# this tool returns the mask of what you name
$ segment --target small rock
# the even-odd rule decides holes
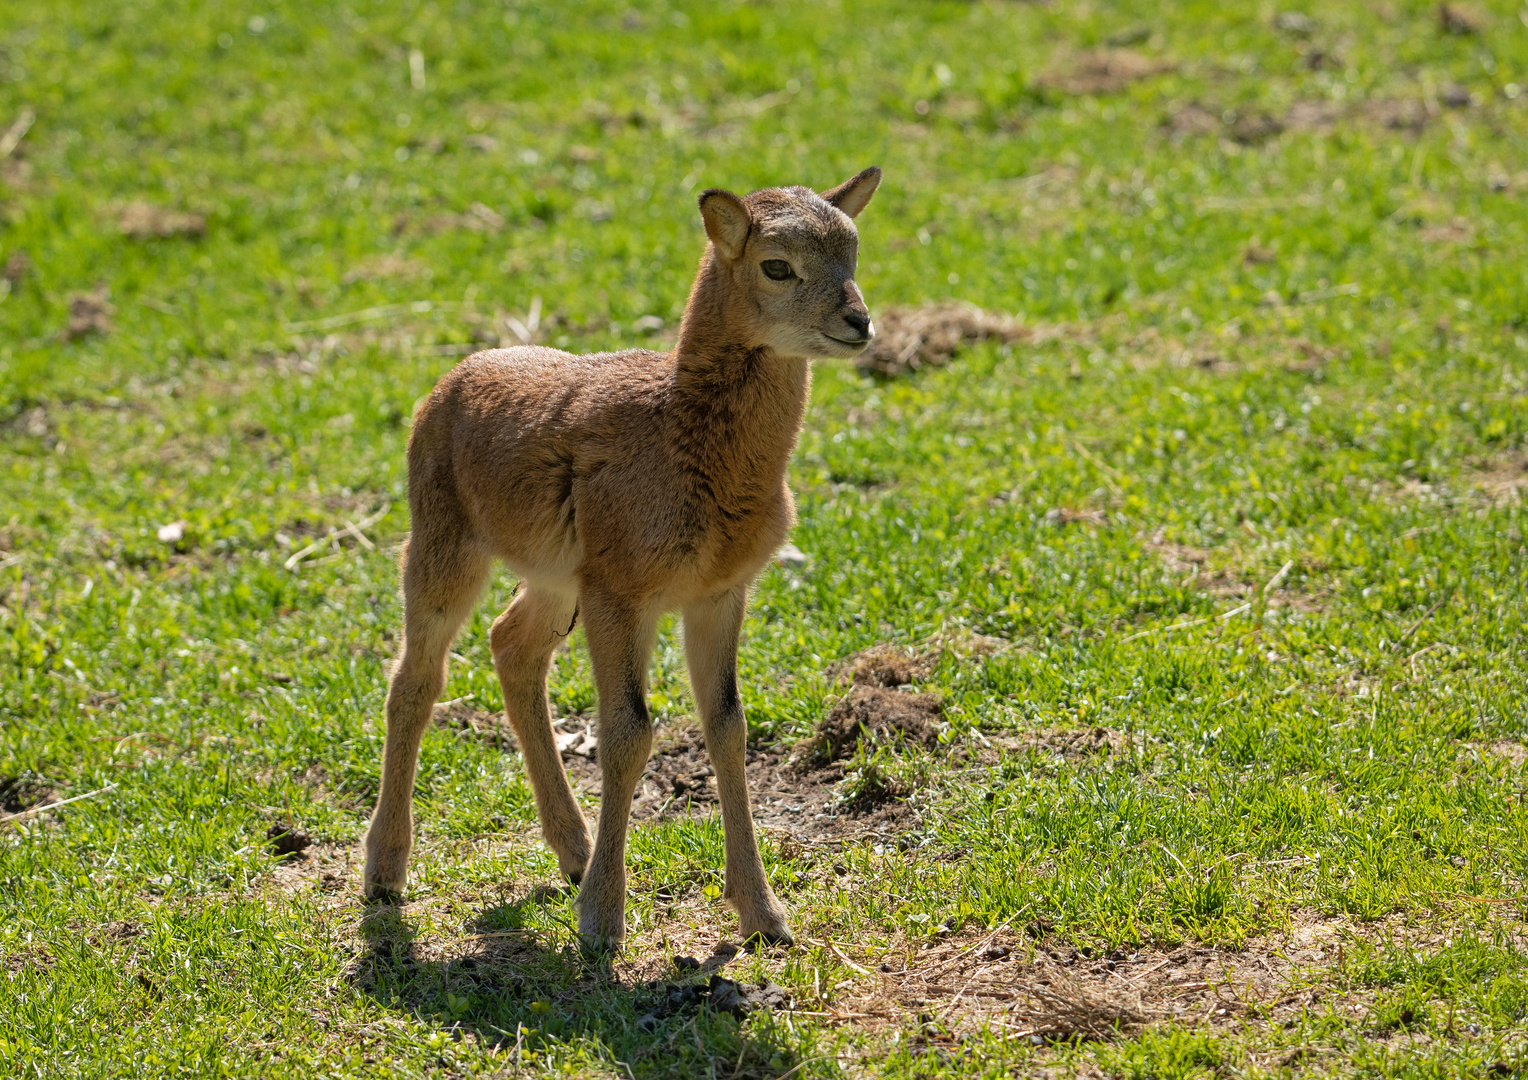
[[[1006,946],[993,944],[987,947],[982,954],[984,958],[990,960],[999,960],[1005,958],[1010,955],[1011,949]]]
[[[674,957],[674,965],[678,970],[683,971],[697,970],[701,966],[699,960],[693,957],[687,956]]]
[[[774,559],[776,565],[789,570],[804,570],[809,562],[808,556],[792,543],[786,542],[777,552]]]

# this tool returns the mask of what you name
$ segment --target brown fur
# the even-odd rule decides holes
[[[692,688],[717,780],[726,840],[726,896],[740,913],[743,936],[790,942],[784,910],[769,888],[755,840],[744,766],[745,722],[736,684],[736,650],[749,584],[787,535],[795,514],[785,475],[807,402],[811,357],[856,355],[874,335],[853,276],[857,257],[856,216],[879,184],[879,169],[868,169],[821,196],[801,187],[757,191],[743,199],[719,189],[704,192],[699,203],[709,239],[672,353],[629,350],[581,357],[537,346],[486,351],[467,358],[439,382],[416,416],[408,452],[412,534],[401,556],[406,628],[387,698],[387,734],[380,796],[366,839],[365,887],[373,896],[403,890],[412,839],[412,787],[420,740],[445,681],[445,655],[499,558],[523,580],[518,595],[492,626],[491,645],[509,720],[518,734],[546,838],[566,876],[579,883],[580,936],[591,950],[612,949],[624,939],[625,845],[630,802],[652,747],[645,699],[647,666],[658,616],[680,609]],[[572,795],[553,740],[545,686],[552,652],[580,617],[584,621],[598,693],[602,801],[596,845]],[[794,273],[781,282],[766,274],[779,260]]]

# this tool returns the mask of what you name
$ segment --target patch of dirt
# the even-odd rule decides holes
[[[890,307],[877,318],[877,334],[871,345],[855,362],[860,371],[890,377],[926,368],[946,365],[962,347],[992,338],[1005,343],[1032,338],[1034,332],[1012,316],[986,313],[973,305],[947,301],[914,308]]]
[[[311,843],[300,851],[288,854],[260,881],[288,894],[303,892],[339,893],[354,894],[360,891],[360,864],[354,860],[355,851],[352,847],[322,843]]]
[[[1234,141],[1246,145],[1254,145],[1263,142],[1280,134],[1284,129],[1283,121],[1261,110],[1234,113],[1228,124],[1229,135]]]
[[[1220,131],[1223,122],[1220,114],[1195,102],[1191,102],[1176,109],[1170,109],[1164,124],[1176,135],[1181,136],[1216,133]]]
[[[990,765],[1016,753],[1028,753],[1072,763],[1104,755],[1126,752],[1133,746],[1131,733],[1098,726],[1078,729],[1047,728],[1014,735],[999,735],[989,739],[990,746],[981,748],[974,755],[979,762]]]
[[[1073,95],[1104,95],[1118,93],[1135,82],[1174,70],[1176,62],[1159,58],[1150,58],[1128,49],[1093,50],[1079,55],[1067,68],[1054,70],[1041,76],[1039,80],[1040,85],[1057,89]]]
[[[54,800],[56,793],[50,786],[33,778],[19,776],[17,777],[0,777],[0,811],[8,814],[19,813]]]
[[[3,279],[13,286],[18,285],[32,269],[32,262],[26,251],[18,249],[13,251],[6,259],[3,270]]]
[[[1466,36],[1478,33],[1488,25],[1488,16],[1482,11],[1472,5],[1457,3],[1439,3],[1437,11],[1439,29],[1444,33],[1459,36]]]
[[[1492,504],[1513,503],[1520,502],[1528,491],[1528,455],[1505,457],[1484,462],[1486,467],[1474,477],[1476,486],[1483,491]]]
[[[1368,1018],[1373,990],[1330,978],[1346,947],[1367,941],[1402,940],[1410,950],[1437,949],[1450,940],[1448,928],[1411,926],[1401,919],[1360,925],[1320,916],[1298,915],[1288,931],[1250,940],[1241,948],[1187,944],[1178,947],[1130,946],[1097,953],[1049,938],[1043,924],[1030,924],[1024,936],[1003,928],[993,933],[961,931],[884,950],[837,943],[831,948],[854,968],[857,976],[832,1003],[830,1015],[875,1029],[903,1026],[911,1013],[927,1017],[920,1036],[926,1043],[951,1045],[986,1026],[1014,1037],[1049,1041],[1110,1038],[1146,1024],[1165,1022],[1214,1027],[1252,1022],[1287,1025],[1309,1010],[1328,1009],[1360,1025]]]
[[[833,707],[818,727],[818,743],[828,761],[839,761],[854,754],[862,740],[868,739],[875,743],[888,744],[902,742],[931,749],[938,743],[937,727],[943,718],[943,704],[938,695],[927,693],[912,693],[861,682]],[[895,675],[894,669],[882,669]]]
[[[1465,244],[1474,239],[1473,225],[1467,218],[1456,217],[1447,223],[1424,228],[1418,235],[1424,242],[1443,244]]]
[[[1509,740],[1498,740],[1485,748],[1488,752],[1507,761],[1515,768],[1522,769],[1528,765],[1528,747],[1522,743]]]
[[[1176,137],[1204,134],[1222,134],[1239,143],[1250,145],[1262,142],[1282,132],[1286,126],[1282,120],[1260,110],[1240,112],[1235,110],[1217,111],[1195,101],[1169,111],[1165,124]]]
[[[107,286],[99,283],[93,291],[86,293],[72,293],[69,298],[69,320],[62,337],[68,341],[74,341],[92,334],[107,335],[114,329],[111,317],[116,310],[108,300]]]
[[[505,217],[482,202],[474,202],[462,213],[446,212],[436,213],[419,220],[406,213],[398,215],[393,222],[392,233],[396,236],[413,228],[428,234],[436,234],[456,230],[463,230],[486,233],[496,233],[505,226]]]
[[[697,980],[671,981],[651,980],[641,985],[651,1008],[635,1023],[640,1030],[655,1031],[662,1021],[672,1016],[698,1012],[703,1004],[741,1019],[752,1012],[791,1008],[790,994],[782,987],[767,979],[754,983],[735,981],[713,973],[704,985]],[[675,968],[682,972],[700,970],[701,962],[691,957],[675,957]]]
[[[854,839],[876,839],[892,842],[917,825],[917,810],[900,799],[845,806],[838,786],[846,775],[840,762],[818,763],[790,753],[789,748],[754,746],[748,748],[746,762],[755,826],[802,844],[822,844]],[[699,728],[682,725],[660,736],[632,803],[632,818],[637,821],[660,821],[673,815],[696,816],[718,812],[718,799],[715,778]],[[600,784],[591,720],[574,719],[561,725],[576,730],[587,724],[581,738],[562,754],[575,789],[597,797]]]
[[[119,213],[117,223],[120,232],[135,239],[186,237],[202,237],[206,232],[206,219],[201,215],[176,211],[144,202],[132,202],[123,207]]]
[[[1293,103],[1283,116],[1284,128],[1294,131],[1328,132],[1334,129],[1345,113],[1343,107],[1335,103],[1324,100],[1303,100]]]
[[[1104,527],[1109,526],[1106,512],[1100,509],[1079,510],[1067,507],[1053,507],[1045,513],[1043,520],[1050,525],[1062,526],[1082,524]]]
[[[1422,102],[1410,99],[1384,99],[1367,101],[1359,111],[1364,117],[1389,129],[1416,132],[1422,131],[1429,119],[1428,111]]]
[[[115,920],[93,930],[86,935],[88,941],[98,946],[111,942],[120,942],[132,940],[143,935],[146,931],[141,924],[132,920]]]
[[[422,276],[429,267],[423,261],[389,253],[373,256],[363,260],[346,273],[342,279],[343,284],[352,284],[359,281],[376,281],[386,279],[397,279],[412,280]]]
[[[33,945],[3,957],[3,968],[11,977],[17,977],[29,969],[44,973],[51,970],[56,962],[52,954],[43,946]]]

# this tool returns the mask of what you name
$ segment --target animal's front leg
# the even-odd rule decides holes
[[[580,598],[598,695],[598,758],[602,775],[601,807],[595,848],[578,893],[579,931],[585,949],[596,953],[614,951],[625,938],[624,906],[626,890],[625,851],[631,801],[652,749],[652,730],[645,702],[646,670],[657,619],[640,600],[623,597],[609,589],[586,586]]]
[[[702,718],[707,748],[716,777],[724,827],[726,854],[726,898],[738,911],[743,939],[760,939],[770,943],[793,943],[784,908],[769,887],[756,841],[745,769],[746,721],[737,688],[736,651],[746,597],[746,588],[739,587],[711,600],[684,609],[684,637],[693,695]]]

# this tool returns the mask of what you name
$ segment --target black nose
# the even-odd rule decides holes
[[[868,337],[870,328],[870,320],[867,316],[854,313],[847,313],[843,317],[846,323],[862,337]]]

